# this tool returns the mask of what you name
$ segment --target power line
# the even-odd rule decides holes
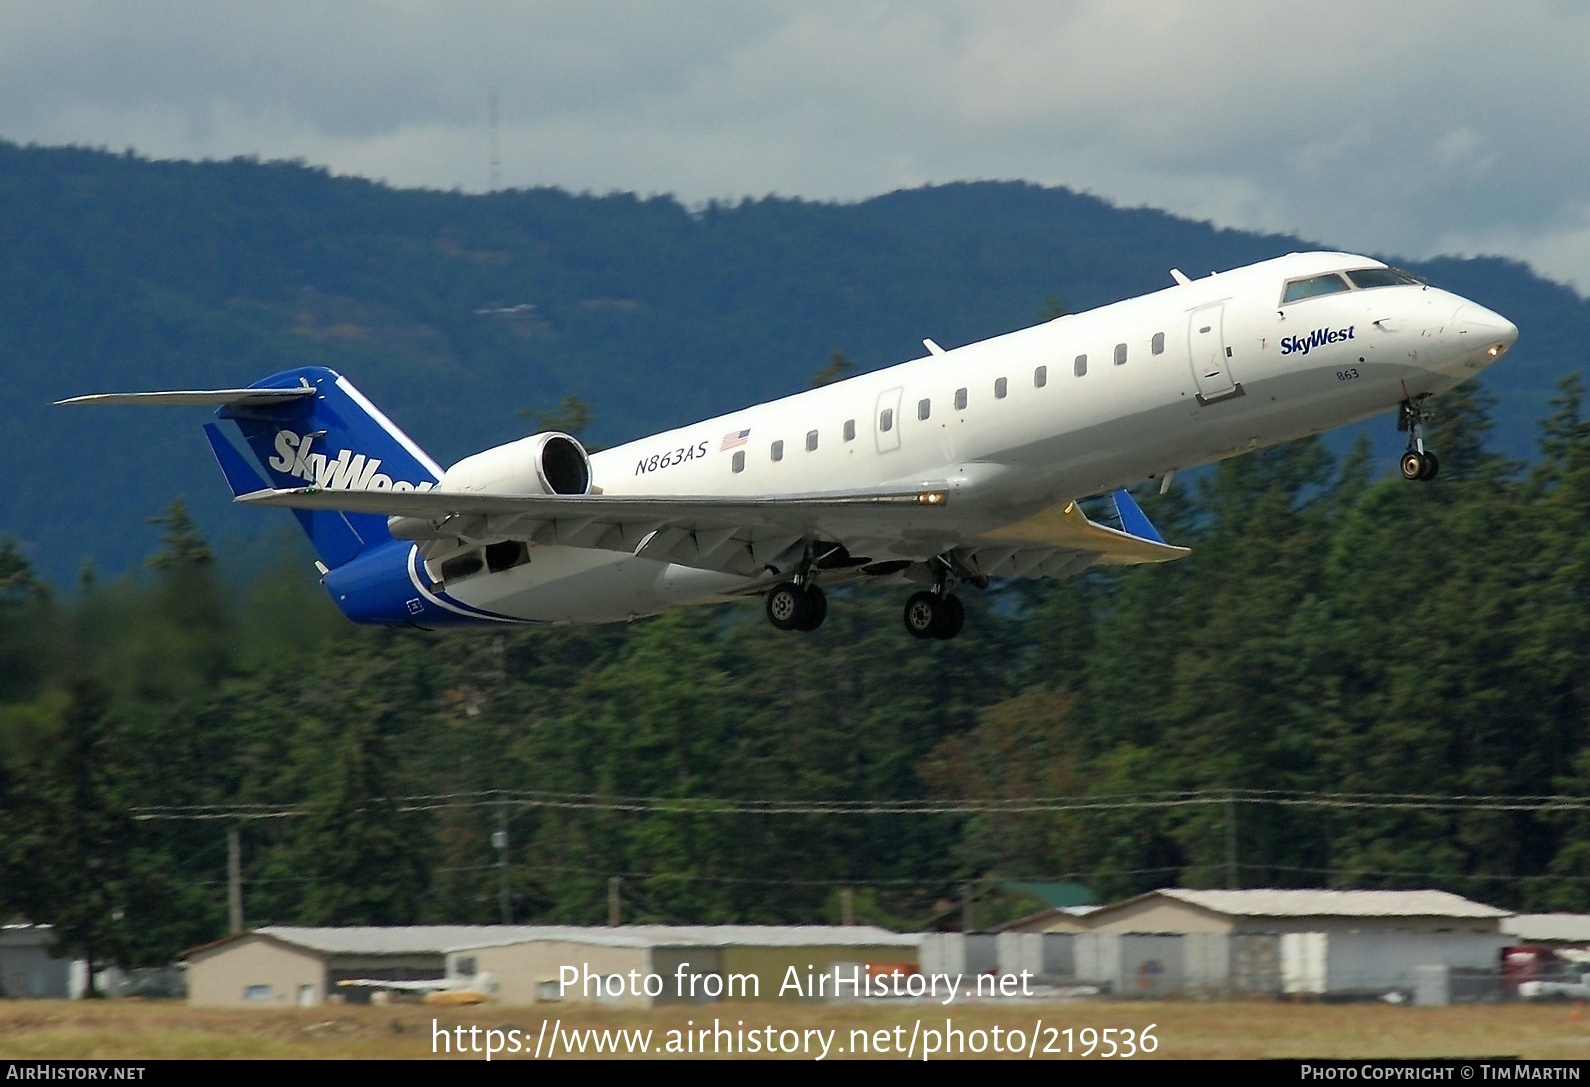
[[[1004,798],[910,799],[871,801],[633,796],[587,793],[498,790],[371,798],[365,805],[384,805],[401,812],[504,807],[644,813],[751,815],[1007,815],[1126,810],[1169,809],[1239,803],[1340,810],[1544,813],[1590,811],[1590,796],[1322,792],[1208,789],[1156,793]],[[136,820],[248,820],[294,818],[313,814],[316,808],[309,804],[234,803],[230,804],[145,806],[129,809]]]

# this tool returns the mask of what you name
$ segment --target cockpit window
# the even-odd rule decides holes
[[[1417,284],[1417,280],[1406,273],[1389,267],[1352,270],[1345,273],[1356,288],[1363,289],[1388,286]]]
[[[1283,294],[1282,303],[1287,304],[1313,297],[1350,290],[1346,280],[1336,273],[1321,275],[1293,281],[1287,284]]]

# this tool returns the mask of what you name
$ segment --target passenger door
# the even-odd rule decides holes
[[[1231,351],[1223,336],[1223,320],[1224,302],[1201,307],[1190,312],[1188,337],[1189,355],[1199,393],[1200,403],[1206,403],[1233,395],[1237,390],[1231,376],[1230,359]]]

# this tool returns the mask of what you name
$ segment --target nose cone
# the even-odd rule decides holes
[[[1504,317],[1482,306],[1472,303],[1464,303],[1455,314],[1453,323],[1458,334],[1478,349],[1484,350],[1491,359],[1498,358],[1514,344],[1518,335],[1518,328]]]

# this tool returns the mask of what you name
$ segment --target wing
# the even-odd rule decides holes
[[[880,535],[892,540],[931,522],[946,502],[946,491],[938,488],[877,489],[766,496],[670,495],[658,496],[592,495],[502,495],[444,492],[345,491],[310,487],[285,490],[264,490],[238,496],[237,501],[248,504],[386,514],[394,537],[418,541],[429,559],[458,549],[506,539],[520,539],[531,543],[619,551],[643,557],[753,577],[771,567],[779,568],[787,553],[813,539],[842,540]]]
[[[1148,537],[1091,522],[1073,502],[1056,506],[1022,520],[970,529],[951,515],[950,487],[930,484],[904,489],[886,488],[764,496],[672,495],[509,495],[456,492],[351,491],[309,487],[284,490],[260,490],[237,496],[245,504],[386,514],[394,537],[418,541],[427,558],[440,558],[464,548],[505,540],[607,550],[754,578],[787,569],[813,540],[841,544],[849,567],[870,574],[894,573],[913,563],[945,555],[967,576],[1069,576],[1097,562],[1120,564],[1167,561],[1188,554],[1187,549],[1166,545],[1148,525]]]

